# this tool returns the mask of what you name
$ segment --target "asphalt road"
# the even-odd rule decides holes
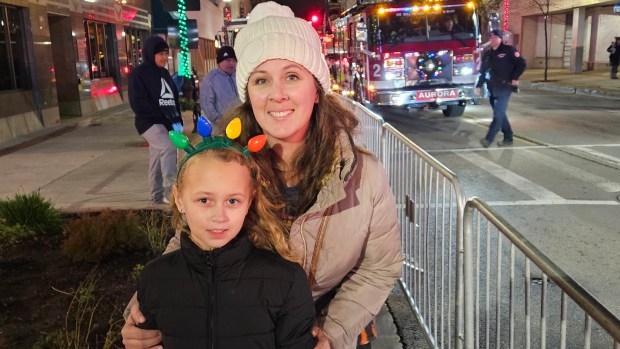
[[[494,145],[487,149],[481,147],[479,141],[485,134],[491,118],[491,109],[488,104],[468,106],[464,116],[455,118],[447,118],[439,111],[418,112],[401,110],[379,111],[388,122],[457,174],[465,189],[466,196],[477,196],[488,203],[553,261],[579,282],[614,313],[620,317],[620,256],[618,252],[620,241],[620,100],[536,90],[522,90],[519,94],[513,95],[508,113],[515,135],[514,147],[501,148]]]

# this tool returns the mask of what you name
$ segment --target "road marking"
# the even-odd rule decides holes
[[[513,151],[532,149],[577,149],[598,156],[599,152],[589,149],[591,147],[620,147],[620,142],[615,144],[603,144],[581,145],[555,145],[551,146],[545,145],[521,146],[501,147],[496,147],[484,148],[480,147],[476,148],[466,148],[446,149],[426,150],[429,154],[440,153],[451,153],[468,152],[484,150],[485,151],[502,151],[515,150]],[[614,162],[619,162],[618,158],[600,152],[600,157],[605,157]]]
[[[567,174],[576,179],[593,184],[600,189],[607,192],[614,193],[620,191],[620,183],[608,180],[608,179],[584,170],[580,168],[558,160],[550,156],[538,152],[526,151],[527,153],[531,153],[531,155],[526,155],[527,158],[536,161],[542,165],[550,167],[554,170]]]
[[[605,206],[620,205],[620,202],[612,200],[573,200],[562,199],[558,200],[531,200],[509,201],[494,201],[486,202],[491,206],[521,206],[554,205],[584,205],[593,206],[598,205]]]
[[[572,146],[569,148],[573,148],[583,152],[594,156],[608,161],[614,164],[620,165],[620,159],[617,157],[613,156],[591,149],[591,147],[598,147],[598,145],[593,145],[587,146],[582,145],[578,146]],[[608,146],[610,145],[601,145],[603,147]],[[620,144],[616,144],[615,146],[620,146]]]
[[[541,186],[497,164],[490,160],[475,153],[466,154],[455,153],[455,154],[477,166],[492,175],[522,192],[537,200],[557,200],[561,201],[565,199]]]

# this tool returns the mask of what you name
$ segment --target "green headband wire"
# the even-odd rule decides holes
[[[233,141],[240,136],[242,128],[240,118],[233,119],[226,127],[226,137],[222,136],[211,136],[212,132],[212,127],[208,120],[202,115],[197,122],[197,132],[204,140],[195,146],[191,145],[188,138],[180,132],[176,131],[169,131],[169,138],[176,148],[184,150],[187,154],[181,162],[178,170],[177,177],[185,163],[193,156],[208,149],[224,149],[228,148],[238,150],[249,160],[251,160],[249,156],[251,152],[258,152],[263,148],[266,142],[266,136],[263,134],[252,137],[248,142],[248,145],[244,147]]]

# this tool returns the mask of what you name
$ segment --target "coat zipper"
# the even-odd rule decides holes
[[[210,279],[209,281],[208,302],[208,317],[209,321],[208,330],[208,336],[210,343],[210,349],[216,349],[216,341],[214,332],[215,312],[215,267],[213,257],[210,253],[206,253],[206,262]]]

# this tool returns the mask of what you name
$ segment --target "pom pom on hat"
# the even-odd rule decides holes
[[[251,11],[250,16],[247,22],[249,24],[256,22],[266,17],[271,16],[290,17],[294,18],[295,16],[292,10],[288,7],[277,3],[272,1],[270,1],[258,5]]]
[[[249,15],[248,23],[237,35],[234,49],[237,55],[236,81],[240,99],[245,102],[247,84],[251,73],[259,65],[268,60],[275,59],[285,59],[296,63],[307,69],[319,81],[324,93],[329,92],[330,80],[329,71],[321,50],[321,43],[317,32],[306,20],[295,17],[293,11],[288,7],[270,1],[257,5]]]

